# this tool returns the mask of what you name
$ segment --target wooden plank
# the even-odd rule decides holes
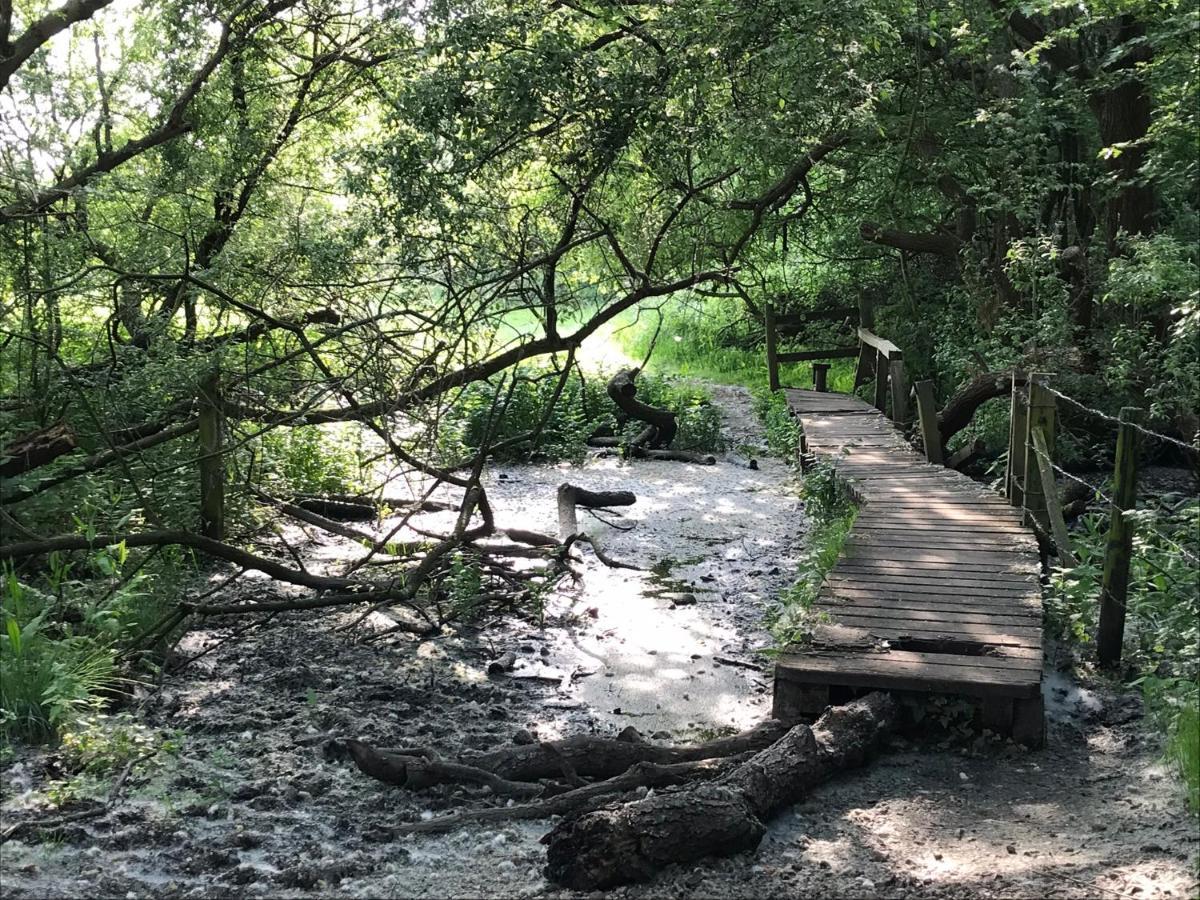
[[[948,582],[906,582],[895,579],[888,579],[875,575],[861,575],[853,572],[847,576],[836,574],[836,569],[824,582],[833,590],[863,596],[902,599],[908,597],[936,597],[969,600],[991,600],[998,604],[1024,600],[1040,602],[1041,591],[1022,584],[983,583],[976,586],[958,585]]]
[[[919,548],[882,545],[877,542],[865,541],[851,534],[844,546],[844,550],[859,555],[869,555],[877,559],[886,559],[902,561],[950,563],[959,562],[994,563],[1012,565],[1025,558],[1023,552],[995,552],[985,549],[971,550],[944,548]]]
[[[953,522],[942,519],[911,519],[865,515],[859,514],[854,523],[855,530],[890,531],[906,530],[911,533],[924,534],[966,534],[973,535],[988,534],[1027,536],[1029,531],[1013,523],[982,519],[969,523]]]
[[[1040,663],[1032,657],[1019,657],[999,655],[973,655],[909,651],[891,648],[884,650],[843,650],[820,647],[788,648],[779,656],[779,661],[785,664],[793,657],[805,659],[815,655],[825,659],[841,659],[850,660],[864,658],[888,660],[901,663],[957,666],[966,668],[1011,670],[1015,668],[1027,672],[1032,669],[1040,673]]]
[[[889,359],[895,354],[902,354],[900,348],[893,343],[876,335],[871,331],[860,326],[857,330],[857,334],[860,341],[872,347],[880,354]]]
[[[777,353],[776,358],[779,363],[791,363],[818,360],[841,358],[852,358],[858,356],[858,346],[854,347]]]
[[[982,580],[992,578],[1027,581],[1035,585],[1038,580],[1030,570],[1029,565],[1019,560],[1009,565],[981,563],[963,563],[945,564],[937,562],[913,562],[890,559],[877,559],[872,557],[846,554],[837,565],[839,569],[844,566],[852,570],[867,573],[885,574],[894,572],[924,579],[953,580],[964,577]]]
[[[983,644],[1042,648],[1042,628],[1012,626],[1001,628],[953,623],[940,628],[932,623],[898,623],[882,617],[844,613],[839,613],[834,620],[839,624],[867,629],[881,638],[889,639],[906,637],[932,641],[951,639]]]
[[[922,380],[915,383],[919,425],[927,459],[931,464],[942,465],[944,461],[940,434],[937,419],[933,380]]]
[[[1059,494],[1051,464],[1051,456],[1045,428],[1037,427],[1031,429],[1031,437],[1037,457],[1039,475],[1041,480],[1046,513],[1054,539],[1059,558],[1065,567],[1075,567],[1078,562],[1071,550],[1069,537],[1063,515]]]
[[[788,680],[858,687],[872,687],[953,693],[963,692],[982,696],[1003,695],[1018,697],[1031,697],[1040,690],[1040,684],[1030,680],[1030,676],[989,669],[973,669],[944,665],[863,659],[825,659],[819,656],[805,656],[778,663],[776,667],[776,678]]]
[[[1030,545],[1014,537],[1003,540],[996,539],[995,535],[974,539],[970,536],[920,535],[865,530],[852,532],[851,537],[863,545],[884,546],[896,548],[941,549],[970,551],[983,550],[994,553],[1030,553]]]
[[[957,627],[963,625],[986,626],[1000,629],[1034,627],[1040,627],[1040,616],[1018,615],[1005,615],[998,613],[967,611],[957,611],[946,609],[920,609],[890,604],[872,606],[870,602],[838,596],[821,598],[816,605],[836,618],[844,615],[862,616],[909,624],[919,627]]]
[[[1032,595],[1040,595],[1040,584],[1036,579],[1018,572],[996,574],[973,572],[955,572],[949,569],[935,570],[914,570],[910,568],[895,568],[859,563],[853,560],[841,560],[832,571],[830,575],[854,580],[858,583],[869,583],[921,585],[972,588],[988,590],[996,589],[1023,590]]]

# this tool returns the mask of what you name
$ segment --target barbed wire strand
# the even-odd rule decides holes
[[[1152,532],[1193,565],[1200,565],[1200,558],[1179,544],[1165,533],[1137,516],[1135,508],[1127,510],[1122,509],[1122,513],[1129,518],[1135,529],[1142,529]],[[1091,488],[1102,499],[1116,509],[1121,507],[1112,498],[1108,496],[1099,488],[1067,471],[1057,464],[1046,454],[1030,442],[1029,449],[1048,464],[1052,470],[1072,480]]]
[[[1042,383],[1042,388],[1054,396],[1065,401],[1075,408],[1117,426],[1124,425],[1132,426],[1135,430],[1145,435],[1176,446],[1194,455],[1200,452],[1200,447],[1173,437],[1165,435],[1147,428],[1136,422],[1127,422],[1102,411],[1088,406],[1077,400]]]

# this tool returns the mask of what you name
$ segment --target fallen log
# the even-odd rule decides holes
[[[780,809],[797,801],[806,791],[840,769],[861,764],[891,728],[897,707],[887,694],[874,693],[852,703],[829,709],[812,728],[800,724],[719,781],[665,791],[635,802],[600,809],[563,819],[542,841],[548,845],[546,878],[576,890],[603,889],[648,879],[668,864],[692,862],[710,855],[730,855],[756,848],[766,830],[764,821]]]
[[[946,459],[945,467],[961,471],[981,457],[986,450],[986,442],[980,438],[976,438],[957,450]]]
[[[75,437],[67,423],[59,422],[50,426],[19,436],[0,450],[0,477],[12,477],[42,466],[75,449],[78,445]]]
[[[621,370],[608,382],[607,391],[616,406],[631,419],[647,423],[647,427],[631,441],[631,446],[644,446],[648,448],[667,448],[676,436],[678,429],[675,412],[652,406],[636,398],[637,387],[634,380],[639,371],[637,368]]]
[[[564,541],[578,533],[576,506],[583,506],[589,508],[603,508],[633,505],[636,501],[636,497],[631,491],[609,491],[595,492],[563,482],[558,488],[557,497],[559,524],[559,540]]]

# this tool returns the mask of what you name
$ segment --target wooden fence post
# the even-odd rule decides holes
[[[814,390],[818,392],[828,392],[827,377],[831,364],[817,362],[812,364]]]
[[[1036,447],[1031,437],[1035,429],[1042,429],[1048,451],[1052,452],[1055,433],[1055,398],[1046,388],[1051,375],[1047,373],[1031,373],[1029,380],[1029,397],[1026,426],[1018,452],[1023,457],[1022,470],[1022,481],[1024,519],[1026,523],[1034,520],[1048,534],[1051,530],[1043,484],[1038,472],[1039,461]]]
[[[1024,440],[1027,433],[1028,405],[1021,392],[1021,380],[1014,370],[1012,378],[1012,396],[1010,412],[1010,429],[1008,458],[1005,485],[1005,493],[1011,505],[1019,508],[1023,506],[1024,493],[1023,488],[1026,475],[1024,468],[1025,463]]]
[[[1099,661],[1102,667],[1113,668],[1121,661],[1132,544],[1132,529],[1125,511],[1134,509],[1136,497],[1138,433],[1135,425],[1141,418],[1141,409],[1126,407],[1121,410],[1114,473],[1114,494],[1103,569],[1097,642]]]
[[[1051,461],[1053,456],[1048,437],[1042,427],[1032,428],[1030,434],[1038,465],[1039,478],[1045,503],[1046,513],[1060,561],[1066,566],[1074,566],[1079,563],[1071,550],[1069,536],[1063,514]]]
[[[928,462],[939,465],[944,463],[940,434],[937,421],[934,393],[934,383],[930,380],[922,380],[915,383],[919,427],[925,448],[925,454]]]
[[[907,412],[908,388],[902,352],[894,351],[888,356],[888,370],[891,389],[892,411],[892,420],[894,424],[900,425],[907,421]]]
[[[875,357],[875,382],[873,404],[877,410],[884,412],[886,408],[886,401],[889,366],[887,357],[872,346],[872,352]]]
[[[768,374],[770,390],[775,391],[780,390],[777,353],[777,339],[774,306],[769,302],[764,305],[764,317]]]
[[[859,347],[859,352],[854,383],[854,391],[860,386],[867,383],[872,371],[870,365],[874,348],[869,348],[866,343],[860,340]],[[874,328],[873,309],[871,303],[867,298],[860,296],[859,301],[859,326],[869,331]]]
[[[199,456],[201,533],[206,537],[216,540],[224,540],[224,462],[221,449],[222,418],[220,411],[220,383],[218,374],[213,373],[201,383],[199,398]]]

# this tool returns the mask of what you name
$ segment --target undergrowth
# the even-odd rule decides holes
[[[855,520],[857,509],[848,491],[832,465],[819,463],[805,473],[801,489],[801,495],[810,525],[805,552],[800,562],[798,579],[767,609],[766,622],[778,648],[809,641],[814,624],[819,623],[819,616],[812,611],[826,576],[836,563]]]
[[[1200,810],[1200,592],[1194,560],[1200,557],[1200,501],[1191,498],[1174,504],[1164,498],[1139,508],[1131,517],[1135,530],[1126,612],[1124,664],[1131,682],[1141,687],[1151,718],[1166,735],[1167,756],[1185,781],[1193,810]],[[1046,597],[1047,625],[1057,635],[1086,647],[1094,643],[1109,517],[1091,512],[1081,518],[1071,538],[1078,565],[1053,571]]]
[[[497,445],[492,455],[498,459],[583,459],[587,439],[598,431],[630,440],[645,426],[640,422],[620,423],[617,408],[605,391],[609,374],[573,372],[563,384],[552,413],[547,415],[558,386],[558,376],[550,370],[529,368],[519,374],[516,385],[479,382],[467,388],[452,407],[444,411],[437,431],[441,454],[448,463],[469,457],[482,445],[491,427],[490,444]],[[642,374],[636,380],[639,401],[676,412],[678,432],[671,445],[673,449],[703,451],[723,450],[719,413],[706,390],[692,383],[674,378]]]

